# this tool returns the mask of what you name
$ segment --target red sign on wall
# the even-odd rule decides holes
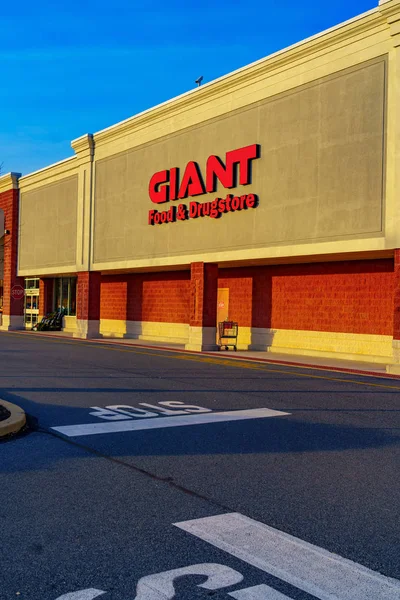
[[[225,153],[225,165],[218,156],[213,155],[207,158],[205,170],[206,174],[204,181],[199,164],[193,161],[188,162],[181,178],[177,167],[155,173],[151,178],[149,184],[149,197],[153,203],[159,204],[214,192],[217,190],[217,181],[226,189],[251,184],[251,161],[260,157],[260,147],[257,143]],[[258,204],[258,197],[254,194],[247,194],[239,196],[230,193],[224,198],[215,198],[214,200],[202,203],[192,201],[188,205],[180,204],[163,211],[153,209],[149,211],[148,221],[150,225],[172,222],[208,216],[212,218],[218,218],[224,213],[251,208],[255,208]]]
[[[20,285],[14,285],[11,289],[11,295],[12,299],[17,300],[19,300],[24,297],[24,288]]]

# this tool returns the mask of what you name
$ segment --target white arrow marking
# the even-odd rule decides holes
[[[105,422],[54,427],[50,428],[69,437],[75,437],[89,435],[114,433],[143,430],[184,426],[200,425],[214,423],[274,417],[289,415],[290,413],[283,412],[265,408],[257,409],[217,412],[213,412],[202,414],[189,414],[184,416],[149,418],[137,420]]]
[[[227,594],[237,600],[291,600],[289,597],[270,587],[266,585],[263,584],[240,590],[233,592]]]
[[[322,600],[400,600],[400,581],[386,577],[363,566],[242,515],[238,513],[231,513],[174,524],[176,526],[246,562]]]

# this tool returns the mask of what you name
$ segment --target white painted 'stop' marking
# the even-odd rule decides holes
[[[242,515],[237,512],[178,523],[176,526],[268,573],[322,600],[400,600],[400,581],[389,578],[351,561]]]
[[[234,585],[242,581],[244,576],[228,566],[212,563],[202,563],[147,576],[140,579],[137,586],[136,595],[134,600],[172,600],[175,596],[175,586],[174,581],[178,578],[190,575],[203,575],[208,577],[204,583],[198,584],[198,587],[210,590],[215,590]]]
[[[265,408],[234,411],[215,412],[196,414],[189,414],[184,416],[151,418],[138,420],[127,420],[86,424],[52,427],[52,429],[69,437],[123,432],[173,427],[184,426],[207,424],[211,423],[274,417],[289,415],[290,413],[283,412]]]

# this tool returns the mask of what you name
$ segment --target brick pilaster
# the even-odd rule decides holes
[[[393,355],[393,364],[387,365],[386,370],[390,373],[400,374],[400,249],[396,249],[394,252],[394,261],[393,310],[393,339],[392,343]]]
[[[218,284],[218,265],[199,262],[191,264],[190,303],[189,334],[189,340],[186,349],[195,350],[211,350],[216,349],[217,292]]]
[[[17,276],[18,248],[18,227],[19,205],[19,197],[18,182],[19,174],[11,173],[0,178],[0,208],[4,213],[4,227],[6,232],[2,238],[2,242],[4,245],[4,265],[3,288],[3,315],[1,329],[6,330],[23,328],[23,317],[24,297],[17,299],[13,299],[11,295],[12,288],[17,285],[24,287],[24,278]]]
[[[86,338],[99,336],[100,316],[100,294],[101,274],[98,272],[78,272],[77,285],[77,332],[75,337]]]
[[[397,340],[400,341],[400,249],[396,249],[394,255],[394,295],[393,318],[393,340]]]

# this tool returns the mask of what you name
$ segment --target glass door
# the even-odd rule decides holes
[[[33,326],[37,324],[39,312],[39,278],[31,278],[25,280],[25,287],[24,310],[24,320],[26,329],[32,328]]]

